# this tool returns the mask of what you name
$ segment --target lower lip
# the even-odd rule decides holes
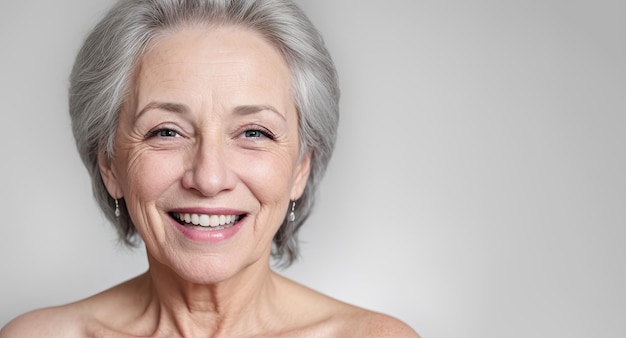
[[[170,218],[171,221],[178,230],[186,237],[191,240],[196,242],[215,243],[225,241],[232,237],[240,230],[244,223],[245,219],[241,220],[234,225],[224,229],[216,230],[199,230],[182,225],[177,221],[172,218]]]

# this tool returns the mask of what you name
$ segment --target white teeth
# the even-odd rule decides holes
[[[211,215],[210,218],[210,223],[212,226],[216,226],[219,225],[219,216],[215,215]]]
[[[204,214],[200,216],[200,219],[199,224],[202,226],[209,226],[210,222],[210,217],[207,215]]]
[[[238,215],[215,215],[199,214],[179,213],[177,215],[180,220],[186,223],[190,223],[197,226],[209,227],[213,227],[222,226],[234,223],[238,220]]]

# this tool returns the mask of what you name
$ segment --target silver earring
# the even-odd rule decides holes
[[[291,213],[290,211],[289,216],[289,220],[292,222],[294,222],[296,217],[295,212],[295,201],[292,201]]]
[[[119,203],[118,199],[115,199],[115,209],[114,213],[116,217],[119,217],[120,215]]]

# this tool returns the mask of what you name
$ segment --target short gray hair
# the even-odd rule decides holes
[[[299,254],[297,232],[311,213],[317,190],[333,151],[339,117],[338,113],[339,91],[335,67],[319,33],[303,12],[291,0],[121,0],[109,11],[88,36],[76,59],[71,76],[69,95],[69,107],[74,135],[79,153],[91,176],[94,195],[104,214],[116,227],[121,240],[130,246],[138,245],[137,231],[129,216],[124,201],[120,201],[120,217],[114,215],[115,201],[109,194],[103,182],[98,163],[98,152],[102,150],[107,157],[112,155],[119,111],[128,98],[137,64],[148,45],[160,35],[191,25],[236,25],[256,31],[281,51],[290,69],[292,80],[292,93],[299,117],[300,159],[307,154],[311,155],[310,175],[303,194],[296,203],[296,220],[292,222],[286,217],[274,238],[272,254],[284,267],[293,263]]]

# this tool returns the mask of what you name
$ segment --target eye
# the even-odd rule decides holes
[[[159,129],[153,130],[148,133],[147,138],[160,137],[168,138],[169,137],[176,137],[181,135],[176,131],[172,129],[164,128]]]
[[[272,140],[274,139],[274,135],[268,130],[263,128],[256,127],[249,129],[245,130],[242,134],[242,137],[255,139],[256,138],[261,138],[265,137]]]
[[[247,130],[244,132],[244,136],[248,138],[258,138],[264,136],[262,132],[259,130]]]

